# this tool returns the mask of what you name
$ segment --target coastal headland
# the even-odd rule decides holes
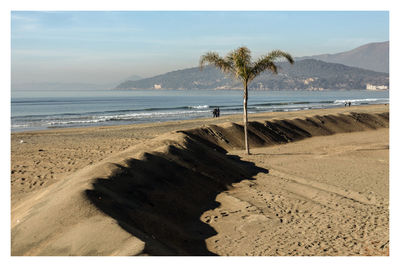
[[[386,104],[341,108],[253,114],[249,114],[249,138],[252,155],[246,155],[243,150],[243,128],[241,115],[182,121],[106,127],[56,129],[11,134],[11,255],[319,255],[389,255],[389,108]]]

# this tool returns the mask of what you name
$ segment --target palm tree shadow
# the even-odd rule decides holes
[[[218,194],[226,190],[234,183],[247,179],[251,180],[253,176],[260,172],[268,173],[268,170],[257,167],[253,163],[243,161],[237,156],[230,156],[221,148],[216,149],[216,145],[204,140],[200,142],[187,136],[184,148],[181,146],[169,145],[167,153],[146,153],[141,160],[135,159],[129,159],[110,176],[96,179],[91,190],[86,190],[86,195],[91,202],[103,212],[116,220],[123,229],[145,242],[145,255],[216,255],[207,249],[205,240],[217,233],[211,226],[201,221],[200,217],[205,211],[214,209],[220,205],[215,199]]]

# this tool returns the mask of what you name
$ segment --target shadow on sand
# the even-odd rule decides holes
[[[117,220],[120,226],[133,235],[144,241],[146,245],[144,254],[151,255],[215,255],[207,249],[205,240],[218,233],[208,224],[201,222],[200,217],[205,211],[214,209],[220,205],[215,199],[218,194],[226,190],[233,184],[251,178],[260,172],[268,173],[268,170],[260,168],[249,162],[243,161],[237,156],[227,155],[226,151],[218,146],[205,140],[200,141],[186,135],[182,144],[169,144],[165,152],[158,152],[146,153],[139,159],[128,159],[123,166],[118,164],[119,169],[110,176],[96,179],[91,190],[86,191],[87,197],[103,212]]]
[[[162,142],[162,152],[145,153],[138,159],[129,159],[124,164],[114,166],[116,170],[112,175],[96,179],[91,190],[86,190],[86,195],[100,210],[116,219],[123,228],[146,243],[145,254],[154,255],[213,255],[206,247],[205,240],[216,234],[214,229],[200,220],[200,216],[207,210],[214,209],[220,204],[215,201],[218,194],[228,189],[232,184],[246,179],[250,179],[260,172],[268,173],[268,170],[259,168],[252,163],[243,161],[238,156],[228,156],[226,150],[235,149],[243,149],[243,126],[235,123],[227,123],[219,125],[209,125],[185,131],[177,131]],[[352,132],[389,126],[389,112],[379,114],[356,113],[317,116],[310,117],[249,123],[249,142],[251,147],[257,147],[281,144],[297,141],[314,136],[322,136],[337,133]]]

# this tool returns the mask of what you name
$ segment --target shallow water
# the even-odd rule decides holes
[[[242,113],[242,91],[238,90],[134,90],[106,90],[98,91],[88,90],[72,91],[11,91],[11,131],[24,131],[63,127],[78,127],[156,122],[212,117],[212,110],[216,107],[220,108],[221,116],[232,114]],[[343,106],[346,101],[351,101],[353,105],[384,104],[389,103],[389,91],[381,91],[353,90],[349,91],[249,91],[248,113],[269,112],[281,112],[298,110],[327,108]]]

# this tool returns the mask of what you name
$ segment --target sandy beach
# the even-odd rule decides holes
[[[11,134],[11,255],[312,255],[389,255],[389,105],[373,105],[329,109],[253,114],[249,115],[250,144],[252,155],[245,155],[243,148],[242,115],[171,122],[105,127],[58,129]]]

